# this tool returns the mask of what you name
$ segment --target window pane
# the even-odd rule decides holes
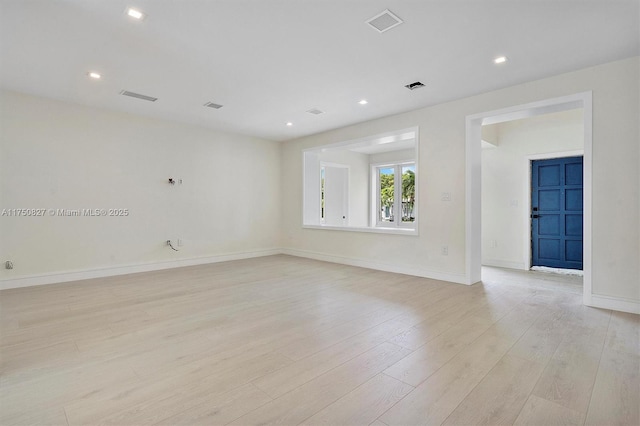
[[[379,197],[380,201],[379,208],[379,222],[393,222],[394,220],[393,214],[394,208],[394,167],[388,168],[379,168],[379,184],[380,192]]]
[[[415,201],[415,165],[402,166],[402,201],[401,218],[402,222],[413,222],[415,219],[414,211]]]

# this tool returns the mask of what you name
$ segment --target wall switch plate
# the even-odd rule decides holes
[[[444,192],[442,193],[441,194],[441,201],[450,201],[451,199],[451,194],[448,192]]]
[[[179,238],[177,240],[177,245],[179,246],[183,246],[183,240]]]

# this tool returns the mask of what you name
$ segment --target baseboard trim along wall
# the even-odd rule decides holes
[[[592,294],[591,297],[591,303],[588,304],[588,306],[599,308],[608,309],[618,311],[631,313],[636,314],[640,314],[640,301],[607,296],[604,296]]]
[[[425,269],[408,267],[400,265],[387,264],[373,261],[355,258],[332,255],[317,252],[295,249],[282,249],[282,254],[347,265],[389,272],[409,275],[462,284],[467,284],[466,278],[464,274],[459,274],[436,271]]]
[[[280,254],[283,252],[278,248],[251,251],[231,253],[219,255],[165,261],[134,264],[104,268],[99,268],[87,270],[69,271],[59,272],[51,274],[45,274],[20,277],[0,280],[0,290],[26,287],[50,284],[113,276],[152,271],[205,264],[267,256]]]
[[[368,260],[333,255],[317,252],[303,250],[282,248],[266,249],[176,260],[144,263],[76,271],[67,271],[50,274],[34,275],[0,280],[0,290],[26,287],[122,275],[191,266],[282,254],[347,265],[444,281],[461,284],[467,284],[465,275],[375,262]],[[640,314],[640,301],[592,294],[586,304],[591,307],[608,309],[636,314]],[[487,266],[510,267],[503,263],[497,264],[484,262]],[[516,267],[515,262],[511,269],[524,269]]]
[[[506,261],[494,259],[487,259],[482,261],[482,265],[487,266],[504,268],[520,270],[527,270],[524,263],[522,262]]]

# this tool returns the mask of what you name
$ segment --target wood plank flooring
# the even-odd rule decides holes
[[[229,425],[438,425],[503,424],[640,425],[640,317],[583,306],[580,278],[484,268],[482,284],[467,286],[280,255],[261,258],[13,290],[0,291],[0,425]]]

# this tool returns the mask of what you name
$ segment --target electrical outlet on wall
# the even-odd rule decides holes
[[[446,246],[442,246],[441,250],[441,254],[445,256],[449,255],[448,254],[448,246],[444,245]]]

